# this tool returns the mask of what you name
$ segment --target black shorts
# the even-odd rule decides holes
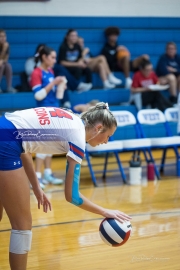
[[[133,65],[133,60],[130,60],[129,64],[130,66],[130,70],[131,72],[135,72],[139,70],[139,68],[134,68]],[[119,71],[123,72],[122,68],[121,67],[117,62],[114,67],[113,71]]]

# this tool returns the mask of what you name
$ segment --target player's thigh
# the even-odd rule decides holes
[[[23,167],[16,170],[6,171],[0,171],[0,199],[3,206],[9,218],[11,225],[13,229],[26,230],[27,230],[31,229],[31,225],[32,221],[31,219],[30,204],[30,191],[29,182],[26,174]]]

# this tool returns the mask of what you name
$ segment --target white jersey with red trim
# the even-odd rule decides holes
[[[80,164],[84,155],[86,142],[85,139],[85,128],[83,123],[81,119],[76,115],[64,109],[52,107],[40,107],[38,108],[30,109],[18,111],[11,113],[6,113],[5,116],[8,120],[12,122],[17,129],[15,139],[22,139],[22,145],[25,152],[35,153],[54,154],[59,154],[66,153]]]

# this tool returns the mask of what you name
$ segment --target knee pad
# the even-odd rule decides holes
[[[44,154],[38,153],[37,152],[36,157],[41,159],[44,160],[46,158],[47,154]]]
[[[28,230],[13,230],[12,228],[11,232],[10,243],[9,252],[16,254],[24,254],[29,253],[27,252],[31,250],[32,235],[32,231]]]

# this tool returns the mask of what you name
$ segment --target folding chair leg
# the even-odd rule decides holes
[[[102,178],[105,179],[106,177],[107,164],[108,160],[109,153],[107,152],[105,157],[105,161],[104,165],[103,174]]]
[[[120,160],[117,152],[114,152],[116,158],[119,168],[122,178],[124,183],[127,184],[126,177],[125,172],[124,174],[124,169],[123,168]]]
[[[149,157],[150,155],[150,160],[154,165],[155,173],[158,179],[160,179],[160,175],[154,160],[150,149],[148,149]]]
[[[176,163],[177,169],[177,175],[179,178],[180,174],[180,159],[177,159],[177,165]]]
[[[143,150],[144,155],[146,162],[147,164],[148,162],[148,158],[146,152],[146,150]]]
[[[163,151],[163,154],[160,167],[160,173],[163,173],[164,171],[165,160],[167,151],[166,147]]]
[[[177,175],[179,178],[180,174],[180,156],[178,150],[179,149],[175,146],[173,147],[176,155],[176,167]]]
[[[97,183],[95,175],[93,170],[92,167],[89,156],[89,155],[86,151],[86,157],[87,161],[91,176],[94,186],[97,187],[98,186]]]

